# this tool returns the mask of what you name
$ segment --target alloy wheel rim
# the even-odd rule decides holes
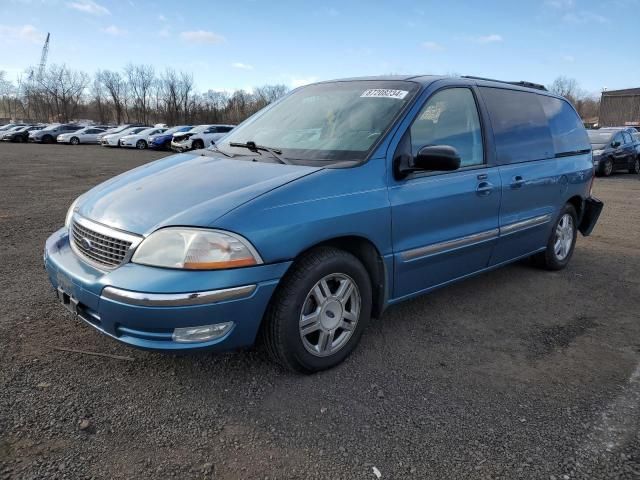
[[[613,166],[611,161],[607,161],[605,165],[605,173],[608,175],[612,174]]]
[[[358,322],[361,309],[361,296],[357,285],[352,278],[344,274],[334,273],[326,276],[316,283],[307,295],[303,304],[299,320],[299,334],[306,351],[317,357],[325,357],[335,354],[345,346],[354,333]]]
[[[561,218],[556,227],[554,243],[554,252],[557,259],[561,261],[565,259],[568,256],[572,246],[574,238],[574,226],[573,217],[566,212]]]

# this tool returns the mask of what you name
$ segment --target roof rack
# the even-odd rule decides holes
[[[540,90],[547,91],[547,89],[544,85],[526,81],[506,81],[487,78],[475,76],[462,76],[462,78],[479,80],[495,82],[509,84],[529,88]]]

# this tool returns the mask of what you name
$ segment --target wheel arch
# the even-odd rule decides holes
[[[575,208],[577,216],[578,224],[578,226],[581,222],[584,208],[584,201],[579,195],[575,195],[568,199],[566,203],[571,205]]]
[[[336,237],[319,242],[307,248],[295,257],[294,261],[309,252],[317,248],[329,246],[349,252],[357,258],[363,265],[367,271],[372,285],[372,316],[379,317],[384,310],[386,302],[387,292],[387,269],[381,254],[375,244],[365,237],[356,235]]]

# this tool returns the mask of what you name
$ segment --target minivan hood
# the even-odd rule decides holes
[[[315,167],[286,165],[245,160],[181,154],[171,156],[124,173],[94,188],[82,196],[78,210],[79,214],[96,222],[129,232],[146,235],[161,227],[172,225],[210,227],[214,221],[231,210],[267,192],[319,170]]]

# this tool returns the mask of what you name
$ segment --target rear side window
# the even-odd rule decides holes
[[[542,104],[548,120],[553,139],[556,156],[568,155],[590,150],[591,148],[588,136],[580,118],[568,102],[560,99],[541,95],[537,95]]]
[[[630,134],[627,132],[623,132],[623,133],[625,144],[629,144],[633,143],[633,141]]]
[[[489,87],[481,87],[480,89],[490,115],[496,145],[497,161],[502,164],[524,162],[555,157],[554,145],[547,119],[538,95],[533,93]]]

